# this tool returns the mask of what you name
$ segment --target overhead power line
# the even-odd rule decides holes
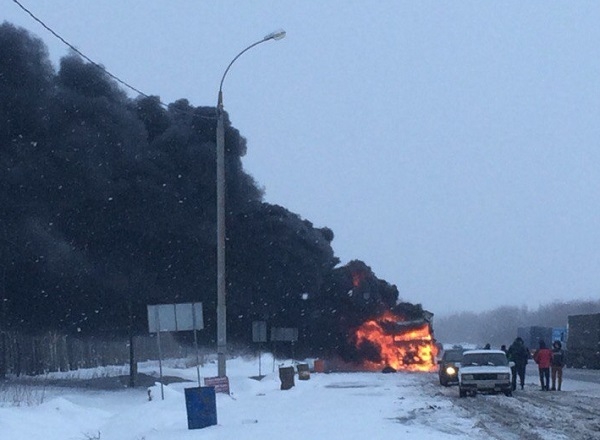
[[[16,4],[24,11],[29,15],[37,22],[72,50],[96,67],[103,71],[109,76],[121,84],[128,88],[145,97],[151,97],[113,74],[104,67],[91,59],[73,45],[66,40],[37,17],[28,9],[17,0],[11,0]]]
[[[33,19],[68,47],[84,59],[97,68],[101,70],[114,80],[138,94],[147,98],[152,98],[152,96],[148,95],[112,73],[103,66],[97,63],[82,52],[47,25],[27,8],[17,0],[12,0],[15,4],[25,12]],[[158,101],[160,105],[168,109],[168,105],[163,102],[159,99]],[[175,108],[176,111],[189,114],[190,112]],[[202,118],[213,119],[205,116],[201,116]]]

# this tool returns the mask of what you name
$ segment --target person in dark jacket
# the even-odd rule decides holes
[[[552,385],[551,390],[556,390],[560,391],[562,383],[562,371],[564,364],[564,352],[562,349],[562,345],[560,341],[556,340],[553,344],[552,354],[551,369]]]
[[[535,361],[538,365],[540,381],[542,391],[549,391],[550,368],[552,359],[552,351],[548,348],[543,340],[539,340],[539,349],[535,353],[533,357]]]
[[[521,337],[517,337],[508,349],[507,356],[510,361],[514,362],[514,367],[512,367],[512,387],[513,391],[516,390],[517,378],[518,374],[521,389],[524,389],[526,367],[529,357],[529,350],[525,346],[523,339]]]

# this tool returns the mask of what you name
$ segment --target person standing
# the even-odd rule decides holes
[[[560,391],[562,383],[562,373],[564,362],[564,352],[562,349],[562,345],[560,341],[557,340],[553,342],[552,356],[551,365],[551,371],[552,383],[551,390],[556,390]]]
[[[524,389],[526,367],[529,357],[529,350],[525,347],[523,339],[521,337],[517,337],[508,349],[507,354],[508,360],[513,362],[514,366],[511,368],[512,372],[512,391],[516,390],[517,376],[518,374],[521,389]]]
[[[539,342],[539,349],[535,352],[534,356],[534,360],[538,365],[540,381],[542,391],[549,391],[550,369],[552,359],[552,351],[546,347],[545,341],[541,340]]]

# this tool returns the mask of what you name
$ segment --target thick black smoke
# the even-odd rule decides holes
[[[182,99],[164,108],[157,97],[129,98],[102,70],[72,55],[62,59],[57,72],[53,69],[42,41],[6,22],[0,26],[0,278],[0,326],[31,332],[48,330],[95,335],[146,331],[146,304],[203,301],[206,330],[200,333],[205,342],[214,341],[216,308],[215,108],[195,107]],[[334,234],[329,228],[318,228],[282,207],[262,202],[262,193],[251,176],[243,170],[241,159],[246,150],[246,141],[226,119],[228,339],[250,343],[252,320],[266,320],[270,326],[300,328],[299,350],[345,351],[349,329],[383,310],[397,307],[398,289],[377,278],[365,264],[357,261],[340,268],[331,246]],[[420,306],[410,311],[419,314]]]

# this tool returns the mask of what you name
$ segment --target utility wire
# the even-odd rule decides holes
[[[38,18],[29,10],[24,6],[17,0],[11,0],[16,4],[42,26],[72,50],[89,62],[95,66],[103,71],[112,78],[121,84],[141,95],[145,97],[149,98],[150,96],[144,93],[135,87],[120,79],[120,78],[113,74],[101,65],[95,62],[70,43],[48,26],[44,22]]]
[[[14,3],[49,32],[77,54],[97,68],[101,70],[114,80],[138,94],[147,98],[153,98],[153,97],[145,93],[121,79],[109,71],[103,66],[94,61],[82,52],[47,25],[17,0],[12,0]],[[174,107],[173,109],[182,113],[190,114],[192,113]],[[168,105],[158,99],[158,103],[165,108],[169,109]],[[201,118],[214,119],[206,116],[200,116]]]

